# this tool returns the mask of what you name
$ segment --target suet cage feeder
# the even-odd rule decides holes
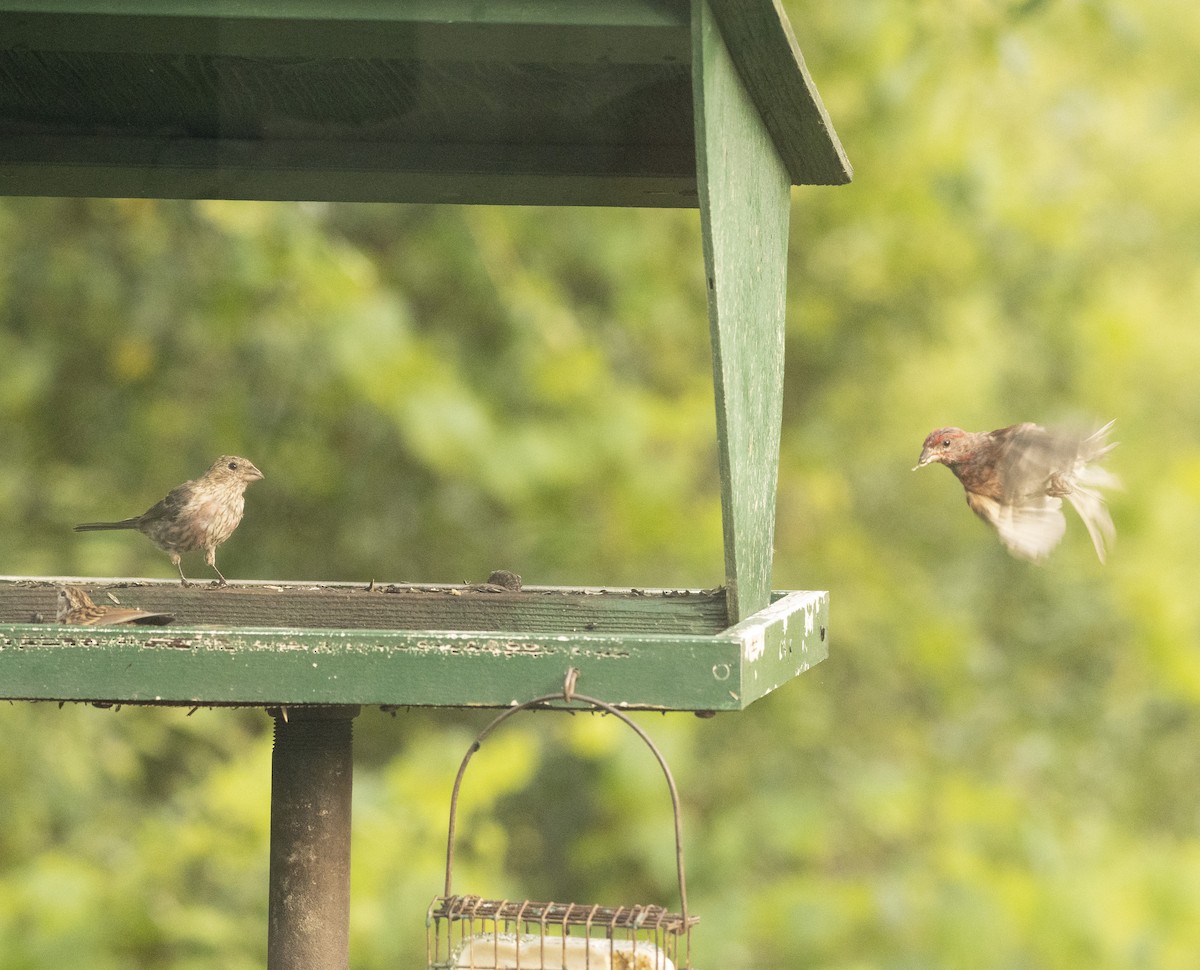
[[[452,791],[448,831],[445,890],[431,902],[427,915],[428,970],[691,970],[691,929],[699,920],[688,912],[682,832],[682,817],[678,791],[664,756],[642,728],[611,704],[572,691],[577,670],[569,671],[563,694],[538,697],[502,712],[480,732],[462,760]],[[631,728],[653,753],[665,777],[673,808],[675,853],[681,908],[677,914],[657,905],[632,904],[615,906],[566,902],[494,899],[452,893],[453,869],[458,799],[467,765],[489,735],[515,713],[561,700],[566,710],[578,710],[577,704],[613,715]]]

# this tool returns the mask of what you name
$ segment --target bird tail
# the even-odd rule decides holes
[[[139,528],[139,517],[134,517],[123,520],[112,522],[100,522],[84,523],[74,526],[74,531],[80,532],[88,531],[135,529]]]
[[[1077,461],[1087,464],[1100,460],[1116,447],[1116,442],[1108,442],[1106,438],[1115,425],[1115,420],[1111,420],[1081,442]]]
[[[1102,489],[1120,489],[1120,481],[1116,475],[1093,463],[1105,457],[1117,444],[1107,442],[1107,435],[1115,423],[1111,421],[1081,442],[1072,477],[1072,487],[1066,497],[1079,515],[1089,532],[1099,559],[1103,563],[1106,558],[1106,550],[1115,540],[1115,528],[1105,502]]]
[[[1118,480],[1110,473],[1100,468],[1088,468],[1077,477],[1074,489],[1066,497],[1082,519],[1091,537],[1099,559],[1103,563],[1106,558],[1106,550],[1115,540],[1115,528],[1100,488],[1118,486]]]

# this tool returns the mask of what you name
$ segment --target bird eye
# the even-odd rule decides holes
[[[951,442],[949,438],[944,438],[941,442],[941,447],[945,448],[949,447]]]
[[[238,462],[229,462],[227,466],[230,470],[237,470],[238,466]]]

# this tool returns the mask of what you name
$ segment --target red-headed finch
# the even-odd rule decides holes
[[[1003,544],[1015,556],[1036,561],[1045,558],[1062,539],[1066,525],[1062,509],[1063,497],[1072,504],[1087,528],[1101,562],[1105,562],[1106,548],[1115,539],[1115,530],[1101,490],[1120,485],[1114,474],[1095,464],[1116,445],[1106,441],[1114,422],[1110,422],[1089,435],[1047,429],[1028,422],[988,432],[969,432],[953,427],[936,429],[926,437],[917,467],[940,462],[951,469],[963,485],[968,505],[978,516],[996,529]]]
[[[181,567],[182,553],[203,549],[207,563],[217,574],[223,587],[228,582],[215,564],[216,549],[233,534],[242,518],[244,510],[244,492],[248,484],[264,477],[248,459],[228,455],[219,457],[204,474],[171,490],[165,498],[141,515],[115,522],[86,523],[75,526],[75,531],[133,529],[141,532],[168,554],[179,573],[183,585],[189,585]]]

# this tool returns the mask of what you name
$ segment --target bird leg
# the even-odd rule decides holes
[[[1056,497],[1063,497],[1069,495],[1073,489],[1072,485],[1066,480],[1062,474],[1056,472],[1050,475],[1046,484],[1046,494]]]
[[[215,562],[215,548],[209,548],[206,552],[206,561],[217,574],[219,578],[218,587],[228,587],[228,582],[217,566]]]
[[[187,587],[191,585],[186,578],[182,570],[181,563],[181,556],[178,554],[171,554],[170,557],[180,576],[182,586]]]

